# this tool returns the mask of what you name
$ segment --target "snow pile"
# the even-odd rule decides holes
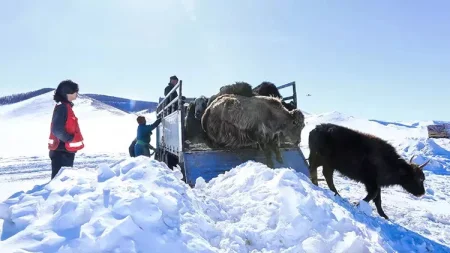
[[[19,192],[0,204],[0,217],[5,219],[0,248],[5,252],[15,252],[19,249],[36,252],[394,252],[443,252],[448,249],[417,234],[378,218],[368,216],[347,202],[335,197],[329,191],[313,186],[305,176],[288,169],[272,170],[258,163],[248,162],[206,183],[201,179],[197,180],[196,188],[192,189],[181,181],[179,171],[171,171],[162,163],[143,157],[131,158],[114,165],[102,165],[95,169],[65,169],[49,184],[38,186],[26,193]]]

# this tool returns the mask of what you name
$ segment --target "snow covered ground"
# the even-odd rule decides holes
[[[77,154],[75,167],[61,171],[55,180],[49,183],[50,169],[46,144],[52,107],[51,94],[44,95],[16,104],[0,107],[0,139],[6,140],[0,149],[0,181],[1,189],[0,218],[4,219],[0,244],[1,252],[312,252],[450,252],[450,140],[427,140],[426,125],[433,122],[386,122],[355,118],[335,112],[307,115],[307,124],[303,133],[301,147],[306,157],[309,153],[307,142],[309,131],[318,123],[331,122],[368,132],[389,140],[407,160],[414,154],[417,163],[433,158],[425,169],[427,194],[421,198],[413,197],[397,186],[382,190],[382,206],[391,220],[387,221],[377,215],[374,204],[370,202],[371,213],[367,214],[351,205],[365,196],[365,188],[335,173],[335,184],[343,199],[332,194],[324,181],[319,182],[319,187],[312,185],[306,177],[289,169],[272,170],[261,164],[248,162],[207,183],[198,180],[196,187],[191,189],[180,181],[180,171],[170,171],[164,164],[143,157],[129,158],[127,149],[136,132],[136,116],[127,114],[93,100],[80,98],[74,109],[80,121],[87,143],[86,150]],[[149,123],[155,119],[154,115],[147,115]]]

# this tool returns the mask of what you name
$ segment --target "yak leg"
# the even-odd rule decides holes
[[[369,184],[371,185],[367,184],[365,186],[367,191],[367,195],[363,200],[367,202],[369,202],[374,199],[378,194],[379,196],[379,190],[380,188],[376,186]]]
[[[283,163],[283,158],[282,158],[280,150],[276,142],[272,142],[268,144],[268,145],[273,152],[274,152],[276,156],[276,160],[281,164]]]
[[[272,155],[271,151],[272,152],[270,148],[267,144],[261,144],[262,149],[266,158],[266,163],[268,167],[273,168],[274,168],[274,164],[272,160]]]
[[[318,182],[317,169],[320,165],[317,161],[317,154],[310,153],[309,158],[309,170],[311,181],[314,185],[318,186]]]
[[[387,215],[384,212],[381,205],[381,190],[378,186],[378,192],[377,190],[378,194],[377,195],[373,200],[377,209],[378,214],[386,219],[389,219]]]
[[[335,191],[335,197],[336,195],[340,196],[335,187],[333,179],[333,175],[334,169],[333,169],[327,165],[323,165],[323,174],[326,180],[328,186],[334,193]]]

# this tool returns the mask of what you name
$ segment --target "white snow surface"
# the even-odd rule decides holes
[[[166,165],[145,157],[129,158],[127,149],[136,132],[136,115],[127,114],[92,99],[80,97],[74,108],[86,139],[86,150],[77,154],[74,167],[61,170],[57,177],[50,182],[50,162],[46,145],[53,106],[50,93],[14,105],[0,106],[0,138],[7,141],[0,147],[0,182],[1,188],[0,219],[4,220],[0,233],[0,252],[450,252],[450,139],[427,139],[426,125],[434,122],[386,122],[352,117],[336,112],[320,114],[306,114],[306,127],[302,134],[301,147],[306,157],[309,153],[307,142],[309,131],[318,123],[331,122],[376,135],[390,141],[406,160],[416,154],[415,162],[419,163],[433,159],[425,168],[427,194],[421,198],[416,198],[397,186],[382,190],[382,205],[390,220],[385,220],[378,215],[373,204],[360,201],[366,194],[364,186],[335,173],[334,180],[341,197],[334,196],[324,181],[319,181],[319,187],[313,185],[307,177],[288,168],[272,170],[264,165],[249,161],[206,183],[200,177],[192,189],[181,181],[180,171],[168,169]],[[155,114],[146,115],[150,124],[155,118]]]

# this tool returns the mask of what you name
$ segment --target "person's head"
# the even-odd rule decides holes
[[[140,124],[146,124],[146,120],[145,117],[141,116],[138,116],[137,119],[138,124],[142,125]]]
[[[170,79],[170,84],[175,85],[178,83],[178,78],[174,75],[175,76],[171,76]]]
[[[61,82],[60,82],[54,94],[54,101],[57,102],[71,102],[77,98],[79,90],[78,84],[70,80],[65,80]]]

